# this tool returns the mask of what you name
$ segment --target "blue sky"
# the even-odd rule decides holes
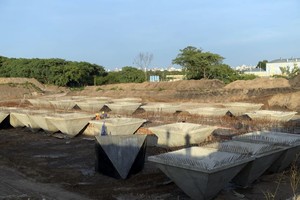
[[[108,69],[120,68],[124,66],[133,66],[134,59],[140,53],[153,53],[153,59],[150,67],[166,67],[171,65],[172,61],[183,48],[190,45],[210,52],[219,54],[225,58],[224,63],[233,67],[244,64],[251,65],[256,65],[258,61],[264,59],[271,60],[281,58],[300,57],[300,0],[294,0],[167,0],[19,0],[0,0],[0,55],[8,57],[23,58],[61,58],[74,61],[85,61],[101,65]]]

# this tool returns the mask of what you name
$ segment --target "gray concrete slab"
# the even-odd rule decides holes
[[[187,195],[196,200],[205,200],[214,198],[230,181],[246,164],[254,159],[254,158],[245,155],[226,152],[220,152],[215,149],[211,149],[199,147],[193,147],[149,157],[148,160],[155,163],[168,177],[174,181],[176,185],[184,191]]]
[[[192,144],[195,144],[203,142],[217,127],[213,126],[203,125],[191,123],[171,123],[173,124],[160,125],[162,126],[149,127],[149,130],[153,132],[158,138],[158,142],[156,146],[167,147],[188,146]]]
[[[259,111],[248,112],[244,113],[247,115],[252,119],[265,119],[269,120],[284,121],[288,121],[292,119],[296,114],[298,112],[286,112],[280,111],[262,110],[257,110]]]
[[[112,164],[112,165],[120,177],[120,178],[125,179],[129,176],[130,171],[134,170],[139,171],[141,170],[144,164],[145,154],[145,150],[146,135],[108,135],[106,136],[96,136],[96,142],[100,145],[98,151],[96,152],[98,159],[96,162],[96,169],[97,169],[107,175],[114,175],[112,171],[105,166],[109,165]],[[104,155],[100,153],[104,151],[105,155],[109,158],[109,162],[103,159]],[[136,169],[131,169],[135,163],[139,163]],[[141,153],[140,157],[137,156]],[[140,149],[143,147],[144,149]],[[102,156],[98,155],[101,154]],[[135,160],[140,159],[142,160]]]

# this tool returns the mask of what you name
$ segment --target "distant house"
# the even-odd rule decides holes
[[[268,72],[260,68],[254,68],[256,69],[247,70],[249,71],[244,71],[244,74],[251,74],[255,75],[259,77],[266,77],[270,76],[266,73]]]
[[[289,68],[291,70],[295,67],[300,67],[300,58],[296,58],[284,59],[280,58],[266,63],[266,74],[267,72],[268,76],[279,75],[283,75],[281,69],[282,68]]]

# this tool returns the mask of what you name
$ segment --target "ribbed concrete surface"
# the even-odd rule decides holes
[[[175,182],[177,186],[193,199],[198,200],[213,199],[237,173],[249,162],[254,159],[246,155],[224,152],[220,152],[215,149],[210,149],[199,147],[193,147],[154,156],[148,157],[148,160],[155,163],[165,174]]]

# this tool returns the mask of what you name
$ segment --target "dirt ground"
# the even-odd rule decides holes
[[[119,180],[95,172],[95,138],[82,135],[73,138],[55,137],[42,131],[33,132],[27,128],[10,128],[7,119],[0,125],[0,199],[107,199],[118,200],[141,199],[148,200],[152,199],[159,200],[186,200],[190,198],[151,163],[146,160],[144,169],[138,173],[125,180]],[[31,85],[17,84],[0,84],[0,106],[30,106],[26,99],[49,95],[88,96],[106,96],[114,98],[131,97],[140,97],[145,102],[157,101],[170,102],[217,102],[238,101],[263,103],[265,109],[289,110],[300,111],[299,100],[299,89],[290,85],[286,82],[281,86],[271,80],[268,86],[268,81],[264,80],[264,84],[261,88],[250,87],[240,88],[232,86],[228,88],[217,80],[204,80],[198,81],[156,85],[149,83],[129,85],[97,86],[87,87],[83,90],[71,91],[65,88],[56,89],[51,86],[45,86],[42,91]],[[213,139],[229,138],[231,133],[242,133],[268,127],[269,128],[277,126],[288,132],[299,133],[300,121],[294,121],[293,123],[277,124],[267,121],[250,121],[243,119],[225,117],[205,119],[184,113],[155,115],[141,112],[136,112],[133,117],[145,117],[150,121],[144,126],[180,121],[213,125],[231,129],[230,133],[220,128]],[[293,193],[290,183],[290,171],[288,170],[283,174],[266,174],[260,177],[250,188],[239,188],[230,183],[214,200],[267,199],[288,199],[292,197]],[[172,150],[155,147],[146,147],[146,157]],[[284,105],[274,100],[279,95],[286,96],[290,94],[291,98],[286,98]],[[245,85],[257,83],[256,81],[246,83]]]

